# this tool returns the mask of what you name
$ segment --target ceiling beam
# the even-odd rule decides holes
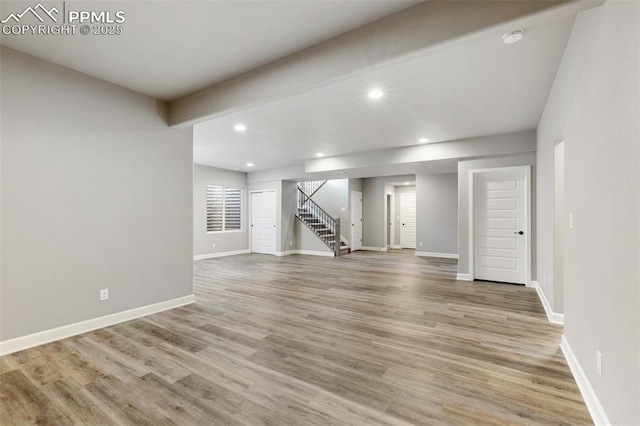
[[[530,152],[536,152],[536,130],[479,137],[445,142],[370,151],[338,156],[307,160],[305,166],[305,173],[323,173],[394,165],[407,165],[419,163],[447,160],[454,160]]]
[[[440,1],[434,0],[424,2],[306,49],[171,102],[169,106],[169,124],[173,126],[191,125],[213,118],[331,84],[388,66],[456,47],[474,40],[501,35],[505,32],[572,15],[582,10],[602,4],[602,0],[504,1],[480,0]]]

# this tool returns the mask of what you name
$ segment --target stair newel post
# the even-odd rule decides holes
[[[340,257],[341,255],[341,243],[340,222],[340,218],[336,218],[335,221],[334,245],[334,249],[335,257]]]

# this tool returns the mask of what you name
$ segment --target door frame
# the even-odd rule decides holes
[[[511,171],[516,172],[524,172],[525,178],[525,204],[524,208],[525,216],[525,234],[526,238],[525,247],[525,286],[531,286],[531,252],[532,236],[530,235],[531,227],[531,165],[525,165],[521,166],[512,166],[476,169],[469,170],[468,203],[468,227],[469,231],[468,235],[469,245],[469,281],[475,280],[475,177],[480,174]]]
[[[271,189],[257,190],[249,190],[249,212],[248,216],[249,224],[249,252],[254,253],[252,250],[253,245],[252,242],[253,235],[252,216],[253,209],[252,200],[252,194],[254,193],[273,192],[276,198],[275,221],[275,225],[274,252],[268,254],[275,255],[278,253],[278,238],[280,226],[278,219],[278,194],[277,189],[273,188]],[[262,252],[257,254],[263,254]]]

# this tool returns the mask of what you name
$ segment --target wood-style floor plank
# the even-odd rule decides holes
[[[415,257],[412,251],[392,251],[387,253],[359,252],[338,258],[246,255],[193,262],[196,303],[0,358],[0,425],[52,424],[183,425],[201,424],[288,425],[525,424],[592,424],[586,408],[558,345],[563,327],[548,323],[535,291],[521,286],[482,282],[456,282],[456,260]]]

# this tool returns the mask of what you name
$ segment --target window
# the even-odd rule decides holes
[[[210,232],[241,230],[242,188],[228,187],[217,185],[207,185],[207,231]]]

